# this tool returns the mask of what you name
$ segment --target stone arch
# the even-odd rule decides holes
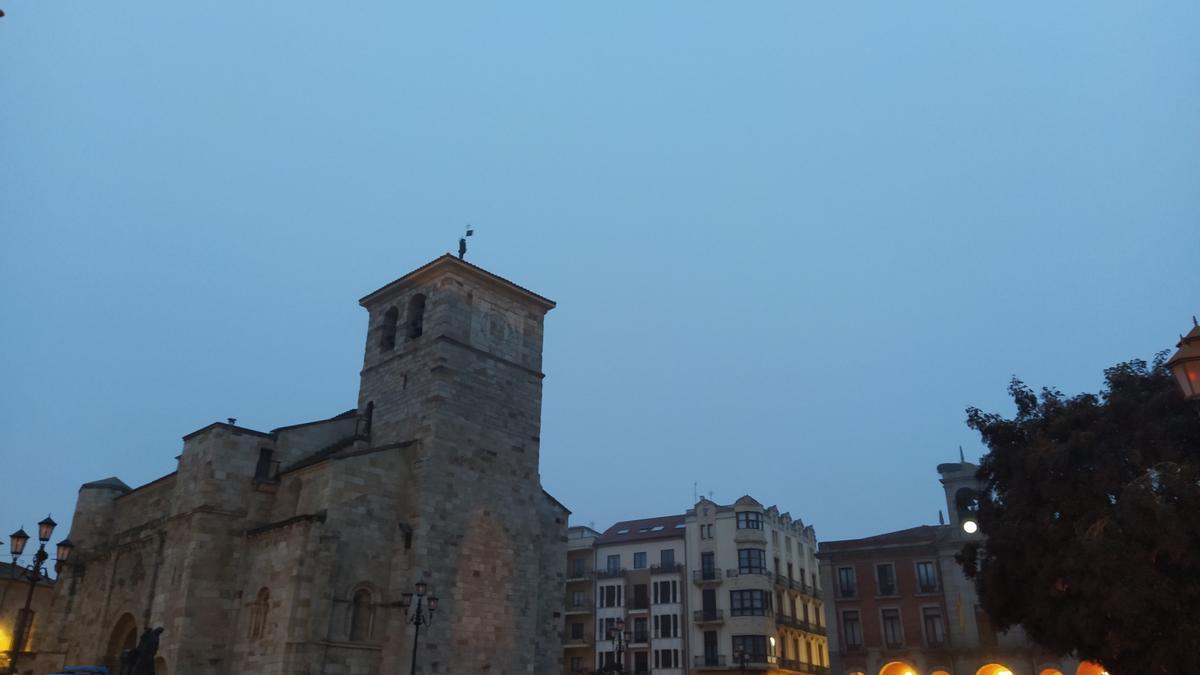
[[[1100,664],[1095,662],[1085,661],[1080,663],[1076,671],[1076,675],[1108,675],[1107,670]]]
[[[408,304],[406,319],[407,338],[411,339],[419,337],[423,334],[424,317],[426,306],[426,295],[419,293],[411,298]]]
[[[249,635],[251,639],[259,639],[263,638],[266,632],[267,622],[270,606],[270,592],[268,587],[261,587],[257,593],[254,601],[252,605],[250,630]]]
[[[879,672],[879,675],[917,675],[916,669],[909,663],[901,661],[893,661],[884,665]]]
[[[399,310],[395,307],[390,307],[384,314],[380,330],[380,350],[387,351],[393,350],[395,346],[397,330],[399,319]]]
[[[976,671],[976,675],[1012,675],[1012,670],[1008,666],[997,663],[990,663],[983,666]]]
[[[947,667],[938,667],[931,672],[931,675],[950,675],[950,669]]]
[[[378,597],[368,585],[360,584],[352,589],[347,616],[348,625],[347,630],[348,639],[352,642],[359,642],[371,640],[374,631],[375,615],[375,608]]]
[[[112,629],[105,651],[104,662],[113,673],[120,667],[120,657],[123,651],[134,648],[137,644],[138,638],[138,632],[136,620],[132,613],[126,612],[119,617]]]
[[[1038,670],[1038,675],[1064,675],[1060,668],[1054,665],[1042,665]]]
[[[494,656],[513,655],[520,658],[520,650],[515,648],[513,629],[515,604],[522,600],[514,591],[515,569],[515,552],[510,537],[500,522],[489,511],[482,510],[474,512],[458,551],[456,584],[450,593],[453,604],[449,609],[453,614],[452,641],[449,647],[452,654],[449,673],[479,673],[489,666],[496,672],[516,672],[515,664],[496,662]],[[487,645],[488,649],[479,649],[479,645]]]

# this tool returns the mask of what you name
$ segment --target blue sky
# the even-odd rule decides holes
[[[354,406],[366,318],[356,298],[453,247],[466,222],[478,226],[469,259],[560,302],[546,322],[542,481],[584,524],[683,511],[698,490],[727,502],[747,492],[813,523],[822,539],[861,536],[935,521],[942,503],[934,465],[982,451],[962,412],[969,405],[1008,411],[1004,388],[1012,375],[1069,392],[1097,389],[1106,366],[1170,347],[1200,309],[1200,4],[1189,2],[789,2],[303,3],[269,1],[223,5],[5,0],[0,29],[0,443],[5,469],[0,528],[29,527],[48,512],[66,524],[79,483],[115,475],[136,486],[173,470],[183,434],[228,416],[261,430],[333,415]]]

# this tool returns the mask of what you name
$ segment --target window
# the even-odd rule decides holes
[[[938,580],[935,566],[932,561],[921,561],[916,564],[919,591],[923,593],[929,593],[936,592],[938,588]]]
[[[926,607],[922,609],[923,624],[926,642],[930,645],[939,645],[944,643],[945,639],[944,625],[942,615],[941,607]]]
[[[660,563],[661,567],[666,569],[673,568],[675,564],[674,553],[674,549],[663,549],[660,553]]]
[[[615,618],[604,618],[601,624],[602,635],[598,639],[605,640],[612,639],[615,629]]]
[[[263,637],[265,633],[267,622],[267,616],[269,611],[270,599],[269,589],[263,587],[258,592],[254,601],[251,616],[251,638],[258,639]]]
[[[883,609],[881,613],[884,641],[887,647],[897,647],[904,645],[903,634],[900,619],[900,614],[898,609]]]
[[[891,596],[897,594],[894,566],[889,563],[876,565],[877,594],[881,596]]]
[[[583,672],[583,661],[582,657],[572,656],[570,659],[570,668],[572,673],[579,672]]]
[[[706,552],[701,554],[701,574],[703,580],[710,580],[720,578],[715,566],[715,555],[711,552]]]
[[[571,578],[583,578],[586,574],[585,560],[581,558],[572,560],[572,565]]]
[[[633,556],[633,569],[644,569],[647,565],[647,557],[645,552],[635,552]]]
[[[647,586],[646,584],[638,584],[633,586],[634,594],[632,604],[632,609],[647,609],[649,605],[649,600]]]
[[[857,648],[862,647],[863,643],[862,627],[859,612],[856,610],[843,611],[842,618],[842,628],[843,638],[848,648]]]
[[[663,669],[678,668],[682,668],[678,649],[659,649],[654,651],[654,667]]]
[[[838,567],[838,588],[839,596],[843,598],[850,598],[856,596],[856,582],[855,569],[852,567]]]
[[[576,622],[571,624],[570,636],[572,640],[582,640],[584,636],[584,624],[580,622]]]
[[[572,594],[572,607],[577,608],[584,607],[586,603],[583,590],[575,590]]]
[[[633,629],[632,642],[637,643],[645,643],[649,641],[648,622],[646,617],[638,617],[633,620]]]
[[[713,530],[713,526],[712,524],[708,524],[704,526],[707,530],[707,536],[710,540],[714,537]]]
[[[599,607],[618,607],[622,605],[622,592],[623,586],[619,585],[607,585],[600,587],[599,602]]]
[[[730,592],[730,616],[767,616],[769,604],[767,592],[760,590],[739,590]]]
[[[653,617],[654,638],[662,638],[679,637],[679,615],[675,614],[660,614]]]
[[[351,624],[349,633],[350,641],[363,641],[371,638],[373,613],[370,591],[364,589],[359,589],[353,596],[351,615]]]
[[[385,312],[380,329],[380,348],[384,351],[389,351],[394,349],[398,322],[399,318],[399,312],[395,307],[391,307]]]
[[[653,583],[654,604],[666,604],[678,602],[678,581],[659,581]]]
[[[276,481],[278,472],[278,464],[272,462],[273,450],[269,448],[260,448],[260,453],[256,468],[254,477],[256,481],[265,482]]]
[[[407,336],[410,340],[421,336],[423,332],[423,321],[426,303],[425,295],[421,294],[416,294],[410,301],[408,305],[407,319],[406,323],[407,329]]]
[[[737,654],[743,652],[750,655],[750,662],[755,663],[768,663],[767,640],[766,636],[756,635],[735,635],[732,639],[733,654]]]
[[[737,529],[763,529],[762,518],[762,513],[751,511],[745,511],[736,513],[737,521]]]
[[[607,562],[606,569],[610,572],[617,572],[621,570],[620,554],[607,555]]]
[[[765,560],[765,550],[761,549],[738,549],[739,569],[739,573],[747,574],[752,573],[762,573],[766,571]]]

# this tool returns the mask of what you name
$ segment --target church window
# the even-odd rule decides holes
[[[372,626],[373,613],[370,592],[365,589],[359,589],[354,595],[352,603],[351,614],[350,641],[362,641],[370,639]]]
[[[258,592],[252,608],[250,637],[256,639],[262,638],[265,633],[266,624],[270,601],[269,589],[263,587]]]
[[[399,319],[399,312],[395,307],[391,307],[384,315],[383,323],[381,327],[381,341],[380,345],[382,350],[387,351],[394,349],[395,345],[397,326]]]
[[[423,325],[426,299],[424,294],[417,294],[409,301],[406,324],[407,328],[407,337],[411,339],[416,338],[421,336],[423,332]]]

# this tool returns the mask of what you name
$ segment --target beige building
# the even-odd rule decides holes
[[[23,568],[13,564],[0,562],[0,672],[9,672],[20,616],[30,595],[31,586]],[[18,672],[24,672],[25,668],[33,666],[32,655],[27,648],[46,625],[47,610],[52,602],[54,580],[43,578],[32,589],[33,593],[30,604],[31,620],[26,622],[30,627],[25,638],[23,648],[17,659]],[[30,549],[34,549],[37,544],[36,540],[30,543]]]
[[[563,630],[563,675],[591,672],[596,659],[595,655],[594,608],[595,603],[594,588],[594,543],[601,534],[588,526],[571,526],[567,533],[567,557]]]
[[[70,537],[78,549],[56,586],[53,625],[34,636],[46,666],[114,661],[145,627],[162,626],[159,672],[180,675],[369,674],[407,672],[414,636],[400,598],[422,580],[441,601],[431,623],[421,629],[417,673],[546,674],[560,671],[567,510],[542,490],[539,480],[543,318],[554,302],[468,263],[445,255],[362,298],[368,317],[358,401],[352,409],[327,419],[262,431],[227,423],[214,423],[185,436],[175,472],[133,490],[113,478],[81,487]],[[268,383],[260,383],[264,396],[277,396]]]
[[[729,505],[720,505],[703,498],[686,514],[686,537],[690,572],[689,605],[692,609],[689,636],[692,652],[692,672],[701,673],[740,670],[751,672],[825,674],[829,666],[822,594],[815,557],[817,545],[814,529],[776,507],[765,507],[748,495]],[[745,665],[738,661],[737,654],[745,654]]]

